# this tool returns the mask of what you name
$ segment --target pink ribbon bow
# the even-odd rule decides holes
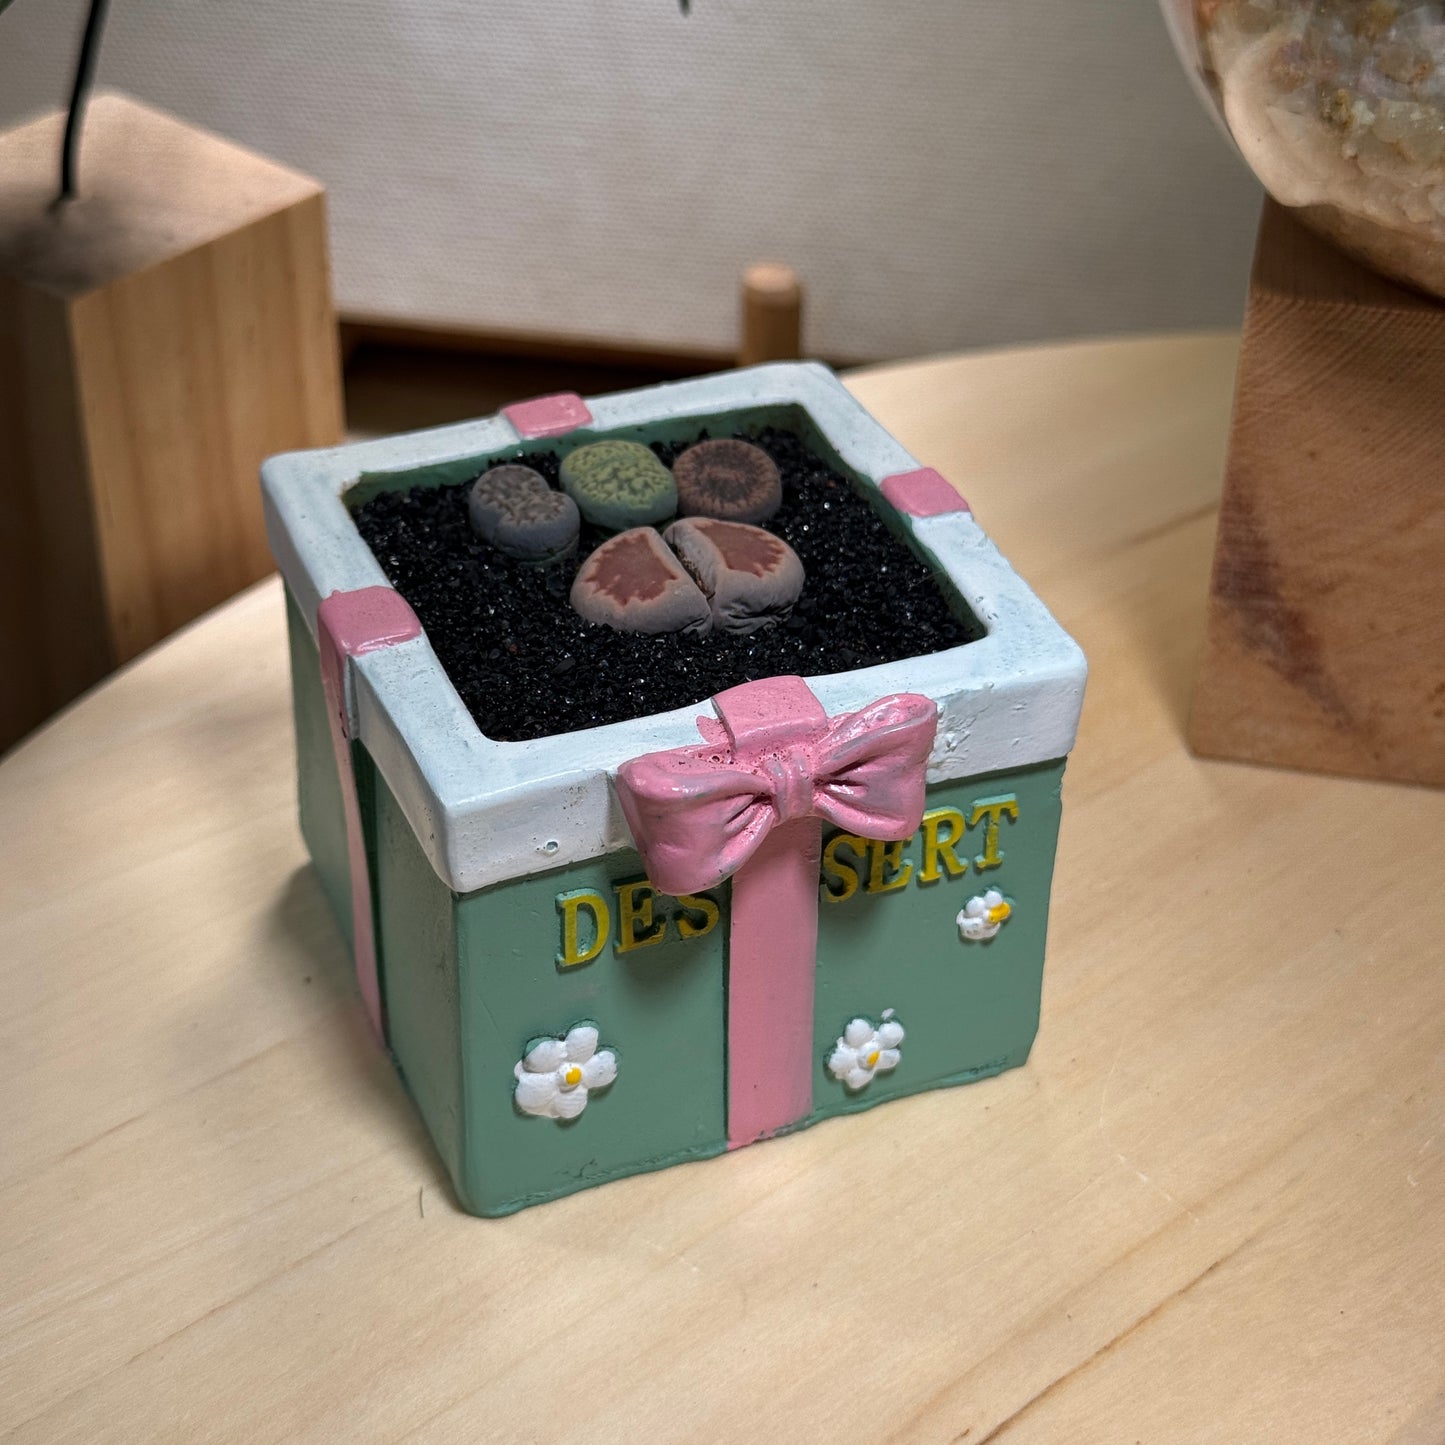
[[[728,744],[725,729],[711,719],[699,719],[699,728],[714,735],[711,743],[647,755],[624,764],[617,777],[619,800],[651,882],[667,894],[694,893],[714,886],[732,875],[752,856],[772,828],[793,819],[815,817],[858,836],[890,840],[908,837],[918,828],[924,803],[926,764],[936,728],[936,706],[928,697],[898,693],[826,722],[821,732],[779,741],[736,739]]]
[[[927,762],[936,729],[936,704],[919,694],[896,694],[830,720],[802,679],[785,677],[744,684],[713,699],[722,720],[698,719],[706,743],[640,757],[622,765],[616,778],[619,801],[652,884],[666,894],[694,894],[733,877],[728,967],[728,1135],[732,1148],[776,1132],[806,1115],[812,1108],[813,997],[822,821],[866,838],[897,841],[917,831],[924,806]]]

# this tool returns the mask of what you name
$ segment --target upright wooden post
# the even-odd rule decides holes
[[[316,181],[123,96],[101,94],[90,103],[80,162],[80,195],[55,205],[62,116],[53,114],[0,136],[0,676],[0,748],[120,663],[273,568],[263,531],[257,476],[259,460],[274,451],[335,443],[343,435],[336,330],[328,277],[323,190]]]
[[[1202,662],[1190,730],[1191,744],[1203,754],[1336,773],[1445,785],[1445,305],[1379,278],[1314,235],[1274,203],[1266,201],[1249,293]]]
[[[776,263],[758,263],[744,271],[742,290],[741,342],[738,355],[738,365],[747,366],[769,361],[798,359],[801,355],[802,286],[797,274],[790,266]]]

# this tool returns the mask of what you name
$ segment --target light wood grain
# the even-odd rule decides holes
[[[1445,304],[1386,281],[1334,249],[1274,202],[1266,201],[1250,286],[1201,671],[1190,729],[1193,746],[1209,755],[1364,776],[1445,784],[1445,331]]]
[[[148,656],[0,763],[0,984],[7,1002],[0,1042],[0,1415],[15,1441],[913,1440],[948,1442],[1438,1442],[1445,1419],[1445,1140],[1442,794],[1196,760],[1181,737],[1200,636],[1235,347],[1213,337],[1046,348],[879,369],[850,384],[919,456],[948,474],[1091,656],[1083,732],[1068,774],[1041,1033],[1028,1067],[968,1088],[923,1096],[726,1157],[608,1186],[497,1222],[460,1215],[395,1073],[370,1043],[340,941],[296,835],[280,588],[267,582]]]
[[[0,136],[0,484],[16,559],[0,579],[0,649],[16,685],[0,690],[0,748],[114,667],[271,570],[255,477],[260,459],[275,451],[339,441],[342,427],[335,325],[329,290],[323,193],[315,181],[121,96],[102,95],[92,105],[82,157],[80,198],[58,208],[50,205],[61,119],[52,115]]]

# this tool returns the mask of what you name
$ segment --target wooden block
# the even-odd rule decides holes
[[[774,263],[761,263],[749,267],[744,273],[742,287],[742,335],[738,358],[738,366],[748,366],[770,361],[795,360],[801,356],[801,330],[802,286],[796,273],[790,266]]]
[[[1282,207],[1266,202],[1250,286],[1202,661],[1189,738],[1202,754],[1342,774],[1445,785],[1445,306],[1379,278],[1303,228]]]
[[[80,158],[80,197],[54,207],[61,115],[51,115],[0,136],[0,501],[6,512],[0,546],[0,748],[109,671],[273,568],[263,531],[257,475],[259,460],[273,452],[340,441],[343,426],[334,312],[329,287],[323,188],[314,180],[134,101],[110,93],[91,101]]]

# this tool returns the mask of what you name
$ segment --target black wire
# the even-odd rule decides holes
[[[77,61],[62,147],[59,200],[66,200],[75,196],[75,175],[76,157],[86,102],[93,82],[109,0],[92,0]]]

